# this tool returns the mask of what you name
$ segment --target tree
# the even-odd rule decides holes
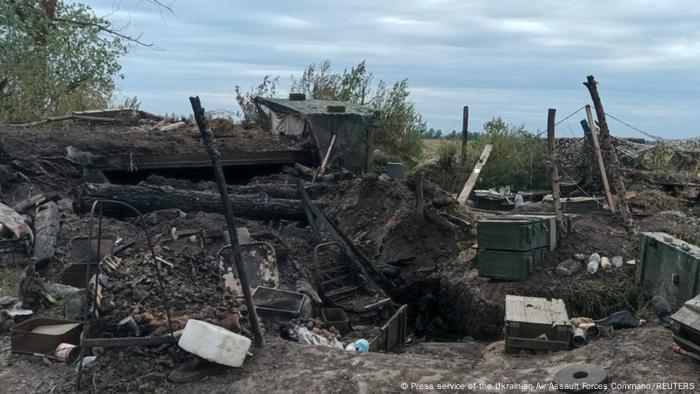
[[[120,29],[114,28],[109,20],[97,16],[89,6],[60,0],[27,1],[23,0],[2,0],[0,4],[0,121],[26,121],[49,115],[63,114],[75,110],[104,107],[108,105],[115,89],[114,77],[120,76],[119,58],[126,54],[131,44],[147,45],[135,37],[124,34]],[[165,5],[156,0],[150,0],[157,6],[170,9]]]
[[[237,114],[246,128],[257,126],[261,127],[265,118],[260,114],[254,101],[255,97],[274,97],[277,91],[277,86],[279,82],[279,76],[273,78],[271,75],[265,75],[262,82],[259,85],[251,87],[248,91],[244,91],[238,84],[234,88],[235,97],[241,111]]]

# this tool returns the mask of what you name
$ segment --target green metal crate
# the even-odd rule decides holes
[[[550,242],[550,227],[545,218],[496,218],[479,221],[477,229],[477,236],[479,248],[485,249],[519,251],[526,251],[543,247],[548,246]]]
[[[515,251],[493,250],[485,249],[479,250],[478,257],[478,264],[479,276],[502,280],[526,280],[534,270],[534,266],[540,264],[546,259],[548,251],[548,246],[527,251]]]
[[[641,234],[640,261],[637,268],[637,280],[648,295],[660,295],[664,297],[673,305],[680,306],[686,301],[694,297],[700,293],[700,248],[668,234],[659,232],[647,232]]]

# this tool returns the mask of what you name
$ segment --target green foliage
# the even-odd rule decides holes
[[[237,115],[242,121],[243,126],[247,128],[257,126],[262,127],[265,118],[260,114],[254,101],[255,97],[259,96],[264,97],[274,97],[277,91],[277,86],[279,82],[279,76],[273,78],[269,75],[265,75],[261,83],[256,86],[252,86],[248,91],[244,91],[238,84],[233,88],[240,111]]]
[[[124,98],[122,102],[118,104],[114,104],[110,105],[110,107],[114,107],[128,109],[139,109],[141,105],[141,103],[137,96],[130,96],[132,97],[128,97]]]
[[[26,121],[50,115],[63,114],[70,111],[107,106],[115,88],[113,79],[120,71],[119,58],[127,52],[128,46],[122,35],[109,34],[110,22],[96,16],[89,6],[57,0],[36,1],[17,1],[7,0],[0,2],[0,82],[4,87],[0,93],[0,121]]]
[[[493,149],[487,165],[485,166],[480,179],[480,187],[484,188],[510,185],[517,190],[524,190],[549,188],[550,179],[547,165],[548,159],[546,141],[535,136],[527,131],[522,125],[518,126],[507,124],[499,117],[492,119],[484,125],[482,134],[471,147],[469,151],[470,162],[475,163],[486,144],[493,144]]]
[[[459,162],[460,141],[456,139],[424,140],[424,144],[429,147],[428,151],[421,166],[429,173],[429,178],[447,190],[458,192],[468,177],[486,145],[492,143],[493,149],[488,161],[481,174],[477,187],[481,189],[492,188],[509,185],[518,190],[529,190],[549,188],[550,179],[547,166],[547,152],[546,141],[536,137],[520,126],[509,125],[499,117],[486,122],[481,133],[470,133],[467,148],[467,160],[464,164]]]

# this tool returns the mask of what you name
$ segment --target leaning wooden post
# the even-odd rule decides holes
[[[336,134],[334,133],[330,141],[328,148],[321,165],[317,172],[314,174],[311,182],[312,184],[314,183],[318,176],[322,176],[324,172],[328,162],[329,161],[332,150],[336,141]]]
[[[605,167],[599,142],[598,135],[591,111],[590,105],[586,105],[585,108],[590,136],[592,141],[601,177],[609,208],[612,213],[615,209],[615,205],[612,196]]]
[[[608,127],[606,117],[598,91],[596,82],[593,75],[589,75],[586,82],[583,83],[588,89],[591,96],[598,120],[602,147],[607,152],[608,170],[612,178],[615,191],[619,199],[618,211],[628,232],[635,233],[634,226],[626,199],[626,189],[620,167],[620,163]]]
[[[254,336],[254,342],[257,347],[265,347],[265,342],[256,309],[250,290],[248,279],[245,270],[238,240],[233,210],[229,199],[222,166],[219,160],[220,156],[217,146],[215,137],[213,133],[209,128],[204,109],[201,105],[199,97],[190,97],[190,99],[195,119],[199,128],[202,140],[209,155],[210,156],[214,173],[221,198],[230,239],[232,253],[227,254],[228,264],[235,266],[238,278],[240,282],[248,311],[251,326]]]
[[[464,105],[463,110],[462,136],[461,147],[460,164],[463,165],[465,164],[467,157],[467,149],[468,133],[468,129],[469,107]]]
[[[548,139],[548,148],[549,154],[553,196],[555,212],[560,233],[564,233],[565,229],[561,204],[560,193],[559,177],[557,163],[556,145],[555,136],[555,123],[556,109],[549,108],[548,113],[547,131]]]

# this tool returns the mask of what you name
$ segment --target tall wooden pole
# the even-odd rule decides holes
[[[605,151],[607,156],[608,170],[611,176],[614,188],[619,200],[618,211],[628,232],[635,233],[634,226],[626,199],[626,189],[621,170],[621,166],[608,127],[606,117],[597,88],[597,84],[593,75],[589,75],[586,82],[584,84],[588,89],[591,96],[598,120],[602,146]]]
[[[594,149],[601,177],[609,208],[611,211],[615,211],[615,204],[611,192],[606,171],[598,138],[597,128],[593,119],[592,113],[590,105],[586,105],[585,108],[590,136]]]
[[[215,177],[221,198],[229,235],[232,253],[228,254],[228,265],[235,266],[238,278],[240,282],[246,305],[248,310],[250,323],[254,336],[254,340],[257,347],[265,347],[265,342],[256,309],[250,290],[248,279],[245,270],[238,240],[233,211],[228,195],[228,190],[225,183],[225,179],[221,163],[219,160],[220,156],[214,134],[208,127],[208,122],[205,116],[204,108],[201,105],[199,97],[190,97],[190,100],[194,114],[195,119],[199,128],[203,143],[211,159]]]
[[[467,157],[467,150],[468,132],[469,106],[464,106],[463,109],[462,135],[461,143],[461,147],[460,164],[464,165],[466,161]]]
[[[552,187],[554,204],[554,208],[557,220],[557,225],[561,234],[565,229],[561,204],[559,177],[557,163],[556,143],[555,138],[555,125],[556,109],[549,108],[548,112],[547,130],[548,140],[548,149],[550,161],[550,171],[552,183]]]

